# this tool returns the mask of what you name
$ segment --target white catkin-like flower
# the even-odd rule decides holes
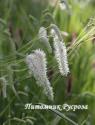
[[[7,97],[6,90],[7,82],[5,78],[4,77],[0,77],[0,81],[2,94],[5,99]]]
[[[49,53],[52,53],[52,49],[50,44],[49,41],[47,33],[47,29],[46,31],[45,27],[40,27],[39,31],[38,36],[40,40],[40,43],[41,41],[43,45],[44,44],[47,49]]]
[[[63,39],[60,31],[58,27],[59,26],[54,25],[56,24],[52,24],[50,25],[51,29],[51,33],[50,31],[52,37],[53,35],[54,39],[56,36],[61,42]]]
[[[60,5],[61,10],[65,10],[66,8],[66,4],[64,0],[60,0],[59,7]]]
[[[59,41],[59,39],[55,38],[54,41],[55,57],[56,58],[59,65],[59,68],[61,75],[66,76],[68,75],[69,71],[68,63],[67,56],[66,47],[64,43],[62,42],[64,41]]]
[[[44,52],[45,51],[43,51],[39,49],[38,49],[33,52],[35,53],[32,53],[26,57],[26,62],[30,71],[31,75],[32,73],[33,75],[36,80],[38,85],[43,88],[43,94],[44,92],[46,96],[51,100],[53,100],[53,91],[49,81],[47,77],[47,65],[46,56]]]
[[[51,34],[53,38],[54,42],[55,56],[56,59],[58,63],[60,72],[63,76],[67,76],[69,72],[68,62],[67,55],[66,47],[64,41],[63,43],[63,39],[61,33],[59,29],[55,24],[51,24]]]

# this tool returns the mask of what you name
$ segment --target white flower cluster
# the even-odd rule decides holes
[[[47,77],[47,63],[46,56],[44,52],[45,51],[39,50],[41,49],[36,49],[34,52],[28,55],[27,54],[26,60],[30,73],[33,74],[33,75],[37,82],[37,84],[43,88],[43,93],[51,100],[53,100],[54,96],[53,94],[53,90],[50,84],[50,82]],[[67,56],[66,47],[59,29],[55,24],[51,24],[50,26],[51,32],[50,32],[52,37],[53,37],[54,42],[55,56],[56,59],[58,63],[59,68],[61,75],[66,76],[68,75],[69,71]],[[41,27],[39,31],[38,36],[41,42],[42,41],[44,43],[49,50],[50,51],[52,51],[49,41],[46,29],[43,27]]]
[[[56,39],[54,39],[54,43],[55,53],[55,58],[56,58],[59,65],[59,68],[60,72],[63,76],[67,76],[69,72],[68,62],[67,59],[67,55],[66,48],[63,42],[62,41],[58,42],[59,41],[56,37]]]
[[[59,40],[62,41],[63,41],[63,39],[59,29],[55,24],[52,24],[50,25],[51,29],[51,35],[53,38],[58,37]]]
[[[67,8],[66,4],[67,6],[66,0],[60,0],[59,5],[61,10],[65,10]]]
[[[7,97],[6,90],[7,82],[5,78],[4,77],[0,77],[0,84],[3,97],[6,98]]]
[[[50,44],[49,41],[47,33],[47,29],[46,31],[45,27],[40,27],[39,31],[38,36],[40,40],[40,42],[42,42],[45,46],[50,54],[51,52],[52,54],[52,49]]]
[[[49,99],[53,100],[53,91],[49,81],[47,77],[47,73],[46,75],[47,71],[47,65],[46,56],[44,52],[42,50],[38,49],[33,52],[35,53],[32,53],[26,57],[26,61],[30,71],[33,75],[37,82],[37,84],[43,88],[43,91],[46,95],[46,97],[47,95]]]
[[[51,35],[53,36],[54,44],[55,53],[55,57],[59,65],[59,68],[60,72],[63,76],[67,76],[69,72],[68,62],[67,57],[67,53],[65,43],[64,43],[59,29],[55,24],[51,24]]]

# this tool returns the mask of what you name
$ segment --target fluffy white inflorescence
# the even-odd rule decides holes
[[[44,52],[42,50],[38,49],[33,52],[35,53],[32,53],[26,57],[26,61],[30,71],[33,75],[37,82],[37,84],[43,88],[43,92],[44,92],[46,96],[48,96],[49,99],[53,100],[53,91],[49,81],[47,77],[47,65],[46,56]]]
[[[52,26],[51,33],[52,37],[53,35],[54,45],[55,53],[55,57],[58,63],[60,72],[63,76],[67,76],[69,72],[68,62],[67,57],[67,53],[65,43],[63,41],[62,37],[58,28],[58,27],[53,24]]]
[[[40,40],[40,42],[42,42],[46,47],[49,52],[52,53],[52,49],[50,44],[49,41],[47,33],[47,29],[46,31],[45,27],[40,27],[39,31],[38,36]]]
[[[5,99],[7,97],[6,90],[7,82],[5,78],[4,77],[0,77],[0,81],[2,94]]]
[[[58,42],[58,39],[54,39],[54,43],[55,53],[55,58],[56,58],[59,65],[59,69],[61,74],[65,76],[67,76],[69,72],[68,62],[67,59],[67,55],[66,48],[63,42],[62,41]]]
[[[60,1],[59,5],[62,10],[65,10],[66,8],[66,4],[64,0],[60,0]]]
[[[54,38],[57,37],[58,37],[58,38],[61,42],[63,39],[61,33],[59,29],[55,24],[52,24],[50,25],[51,29],[51,34]]]

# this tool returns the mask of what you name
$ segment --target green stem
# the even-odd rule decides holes
[[[50,109],[51,111],[55,113],[62,118],[68,121],[73,125],[77,125],[79,124],[69,118],[65,115],[57,110]]]

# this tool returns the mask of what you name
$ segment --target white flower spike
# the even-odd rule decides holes
[[[53,37],[57,37],[61,42],[63,39],[61,33],[58,27],[59,26],[54,25],[56,24],[52,24],[50,25],[51,29],[51,34]]]
[[[67,7],[66,6],[66,2],[64,0],[60,0],[59,7],[60,5],[61,10],[65,10]]]
[[[57,40],[59,39],[54,39],[54,43],[55,53],[55,57],[59,65],[59,68],[61,75],[66,76],[68,75],[69,71],[68,63],[67,58],[67,54],[65,44],[61,41]],[[58,43],[58,41],[59,41],[59,42]]]
[[[30,73],[32,73],[37,82],[38,85],[43,88],[43,91],[48,98],[52,100],[53,100],[53,91],[49,81],[47,77],[47,65],[46,56],[44,52],[45,51],[43,51],[39,49],[38,49],[33,52],[35,53],[32,53],[26,57],[26,61],[30,71]]]
[[[38,36],[40,40],[40,42],[42,42],[46,47],[49,53],[52,53],[52,49],[50,44],[49,41],[47,33],[47,29],[46,31],[45,27],[40,27],[39,31]]]
[[[59,68],[61,75],[66,76],[67,76],[69,72],[68,61],[67,56],[67,52],[65,44],[63,41],[63,39],[60,32],[59,28],[54,24],[51,24],[51,34],[53,38],[54,43],[54,47],[55,51],[54,50],[55,54],[55,57],[58,63]]]

